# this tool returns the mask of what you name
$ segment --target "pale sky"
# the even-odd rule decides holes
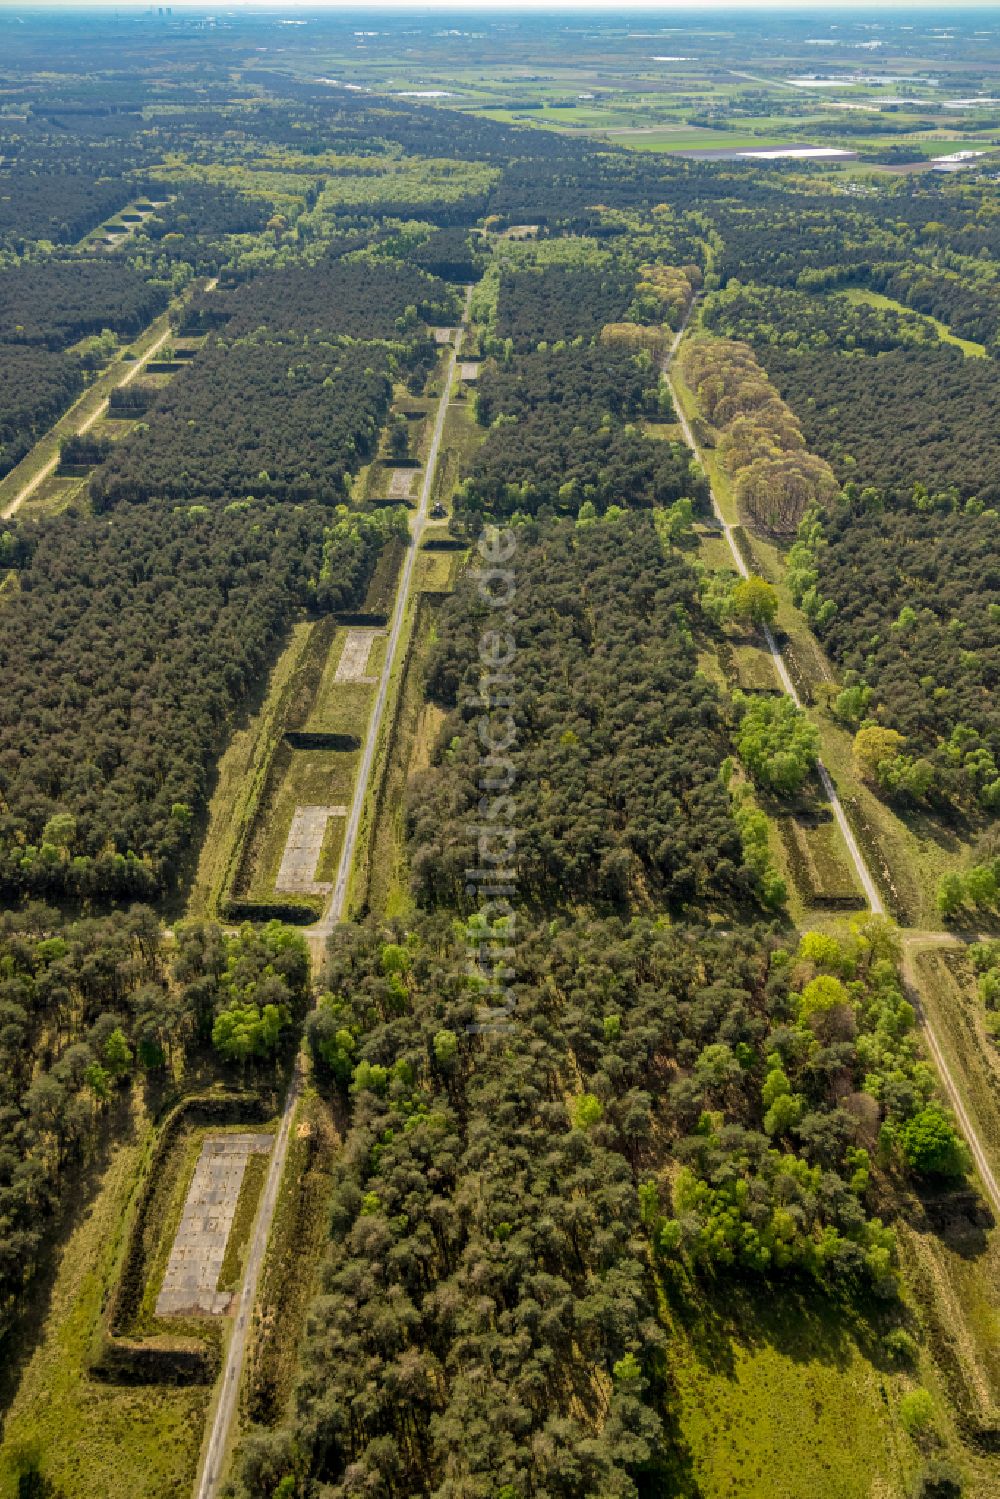
[[[641,11],[664,19],[737,10],[779,10],[794,14],[834,14],[848,9],[865,10],[874,15],[886,12],[920,10],[940,14],[943,18],[971,10],[1000,11],[1000,0],[962,0],[958,6],[947,6],[940,0],[879,0],[873,5],[871,0],[733,0],[683,0],[675,5],[661,0],[583,0],[491,0],[223,0],[215,6],[208,0],[29,0],[25,5],[17,0],[0,0],[0,11],[29,13],[40,9],[85,10],[101,7],[155,9],[164,4],[221,16],[245,9],[295,13],[311,10],[340,10],[365,16],[377,13],[447,10],[463,13],[527,10],[542,14],[553,12],[608,11],[624,16]]]

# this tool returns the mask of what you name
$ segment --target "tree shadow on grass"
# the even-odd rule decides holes
[[[996,1219],[987,1203],[974,1186],[964,1184],[939,1188],[925,1187],[915,1195],[907,1220],[915,1232],[933,1235],[949,1250],[968,1262],[978,1259],[988,1250],[988,1235],[996,1226]]]
[[[804,1277],[773,1279],[733,1276],[712,1278],[700,1287],[675,1283],[673,1289],[664,1287],[674,1326],[683,1330],[698,1361],[712,1374],[735,1377],[737,1347],[751,1355],[767,1346],[795,1362],[810,1363],[818,1361],[846,1373],[857,1352],[880,1368],[888,1367],[883,1340],[887,1331],[899,1325],[906,1315],[900,1302],[872,1297],[843,1299],[830,1296]]]

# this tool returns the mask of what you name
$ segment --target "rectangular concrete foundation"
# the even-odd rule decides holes
[[[237,1133],[205,1137],[193,1175],[156,1304],[157,1316],[220,1316],[228,1312],[234,1293],[218,1291],[218,1283],[248,1158],[252,1154],[269,1154],[273,1144],[273,1135]]]
[[[391,474],[387,498],[395,500],[404,500],[410,497],[413,479],[416,471],[412,469],[394,469]]]
[[[342,805],[317,806],[309,805],[295,808],[292,821],[275,884],[275,890],[288,893],[326,894],[332,888],[330,884],[316,881],[316,874],[329,818],[334,816],[347,817],[347,807]]]
[[[365,674],[369,655],[374,639],[385,632],[379,629],[351,628],[348,633],[342,649],[334,679],[336,683],[351,682],[372,682],[376,679]]]

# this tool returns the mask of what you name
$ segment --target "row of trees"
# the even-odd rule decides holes
[[[794,534],[806,511],[814,504],[829,505],[839,488],[827,462],[806,450],[801,428],[791,410],[780,398],[748,345],[726,339],[698,338],[687,341],[682,354],[682,371],[708,421],[723,432],[718,444],[720,458],[736,479],[736,495],[741,508],[755,523],[778,534]]]

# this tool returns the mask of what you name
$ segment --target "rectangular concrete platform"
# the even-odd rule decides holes
[[[374,639],[384,634],[383,630],[375,628],[351,628],[344,643],[338,663],[334,679],[336,683],[351,682],[373,682],[375,678],[366,674],[366,670],[368,659]]]
[[[330,884],[315,880],[329,817],[347,817],[347,808],[343,805],[307,805],[295,807],[292,821],[274,888],[279,892],[294,893],[325,894],[332,888]]]
[[[157,1316],[220,1316],[228,1312],[234,1293],[218,1291],[218,1283],[247,1162],[251,1154],[269,1154],[273,1144],[272,1134],[235,1133],[206,1137],[194,1171],[156,1304]]]

